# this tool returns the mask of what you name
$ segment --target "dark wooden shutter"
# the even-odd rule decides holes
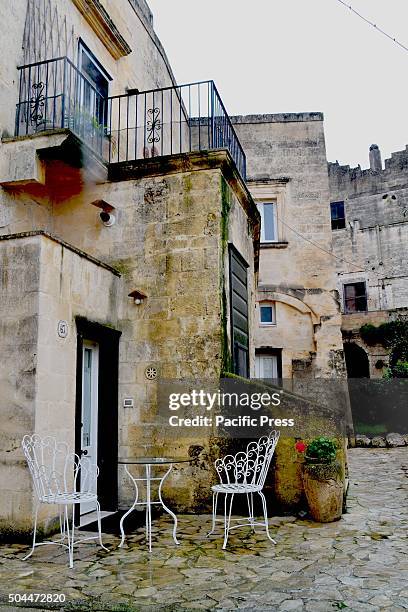
[[[245,377],[249,377],[249,334],[248,311],[248,284],[247,271],[248,265],[236,249],[230,244],[229,251],[230,283],[231,321],[232,353],[233,357],[234,373]]]

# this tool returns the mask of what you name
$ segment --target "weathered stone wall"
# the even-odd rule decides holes
[[[74,447],[76,376],[76,348],[77,338],[75,317],[79,315],[105,324],[116,325],[116,295],[119,278],[106,267],[100,266],[60,243],[44,235],[0,239],[0,268],[2,275],[1,311],[0,414],[2,425],[1,444],[1,469],[0,478],[3,494],[0,501],[0,529],[3,535],[9,531],[20,534],[31,530],[32,522],[33,498],[31,482],[21,448],[21,440],[25,434],[52,435]],[[44,506],[39,514],[44,526],[57,513],[57,509]],[[68,338],[60,338],[57,333],[58,320],[66,320],[69,325]]]
[[[39,316],[39,265],[41,250],[38,240],[32,239],[23,243],[12,241],[0,242],[0,263],[1,285],[0,316],[0,344],[1,348],[0,377],[1,428],[0,441],[0,477],[2,494],[0,502],[0,530],[4,533],[15,529],[16,523],[19,530],[28,529],[31,522],[32,499],[30,477],[21,453],[21,440],[24,434],[34,432],[35,422],[35,408],[37,355]]]
[[[156,165],[154,161],[134,164],[134,168],[145,166],[144,176],[132,180],[133,167],[130,163],[125,171],[129,179],[96,186],[82,194],[55,207],[53,213],[55,231],[84,250],[108,262],[123,273],[123,284],[121,288],[119,317],[122,336],[120,347],[119,414],[119,454],[125,456],[159,452],[188,455],[192,447],[201,446],[209,456],[208,440],[186,437],[176,440],[163,439],[155,421],[157,387],[155,382],[146,380],[145,371],[148,366],[157,367],[161,379],[198,379],[216,380],[228,360],[229,342],[228,243],[232,242],[249,263],[250,299],[254,299],[254,228],[247,224],[250,211],[243,209],[243,199],[250,207],[251,201],[242,186],[238,190],[236,183],[225,178],[220,168],[199,168],[203,155],[180,156],[177,172],[166,173],[165,162],[158,176],[150,175]],[[168,492],[176,505],[181,508],[197,507],[204,499],[208,499],[209,466],[206,462],[204,466],[175,469],[172,490]],[[89,203],[101,198],[115,206],[116,224],[110,228],[104,227],[99,220],[99,211]],[[137,288],[148,296],[142,305],[136,306],[128,294]],[[120,499],[122,503],[133,494],[125,477],[121,486]],[[122,408],[125,396],[134,398],[135,410]],[[84,228],[81,233],[66,219],[75,215],[79,227]],[[191,171],[182,171],[186,159],[190,160]],[[255,347],[251,344],[250,349],[253,356]],[[226,153],[217,154],[226,160]],[[199,166],[194,170],[194,158]]]
[[[119,375],[119,456],[151,453],[187,455],[203,450],[202,458],[195,466],[175,469],[169,496],[176,507],[192,509],[208,502],[211,479],[209,439],[195,437],[166,440],[156,422],[157,383],[146,379],[145,371],[150,365],[157,368],[160,379],[192,379],[217,380],[224,369],[230,367],[228,244],[233,244],[249,264],[248,273],[250,312],[254,312],[255,286],[255,248],[259,222],[256,207],[226,152],[216,152],[208,155],[194,154],[171,159],[172,171],[161,162],[159,174],[155,159],[131,164],[111,177],[113,181],[98,185],[84,185],[79,192],[58,203],[46,198],[47,182],[42,199],[34,203],[24,190],[3,195],[14,205],[8,207],[8,224],[2,228],[3,234],[10,234],[17,228],[36,229],[35,224],[41,222],[41,216],[26,214],[30,207],[44,212],[43,223],[64,241],[109,264],[121,272],[123,278],[115,280],[114,297],[110,289],[103,298],[89,286],[79,284],[70,295],[63,292],[74,283],[71,267],[64,256],[63,263],[53,255],[44,265],[44,282],[56,284],[51,296],[62,293],[63,297],[56,305],[52,298],[41,298],[42,335],[53,338],[57,319],[72,321],[73,314],[80,314],[92,321],[105,322],[98,312],[109,312],[109,323],[121,331]],[[76,358],[75,333],[69,340],[69,356],[62,352],[57,361],[60,366],[54,374],[55,387],[51,380],[48,395],[37,394],[39,431],[48,432],[49,424],[60,421],[59,432],[73,444],[74,387],[72,369]],[[100,209],[90,204],[101,198],[115,207],[116,224],[111,227],[104,226],[99,217]],[[54,411],[56,422],[47,418],[57,388],[69,389],[69,396],[61,395],[61,408]],[[126,505],[133,493],[127,480],[120,471],[120,505]],[[37,375],[46,378],[52,355],[43,349]],[[136,289],[146,294],[147,298],[138,307],[127,294]],[[123,408],[123,399],[134,398],[134,409]],[[102,300],[98,308],[87,307],[90,300]],[[254,346],[251,335],[250,352],[253,364]],[[85,264],[77,264],[76,274],[80,274]],[[56,344],[53,349],[56,355],[61,347]],[[108,299],[110,310],[106,311]]]
[[[322,115],[318,113],[257,115],[231,118],[247,156],[248,184],[255,201],[277,201],[278,242],[269,244],[261,244],[258,299],[276,301],[276,326],[266,327],[259,325],[258,308],[255,321],[256,348],[282,348],[282,377],[289,378],[296,375],[296,369],[306,370],[311,377],[344,377],[339,307],[337,297],[334,259],[326,252],[331,250],[331,238],[329,204],[329,190]]]
[[[408,258],[407,254],[408,234],[408,148],[402,151],[393,153],[390,159],[385,160],[385,168],[377,171],[370,169],[352,168],[334,163],[329,163],[330,195],[331,201],[344,201],[346,222],[346,228],[333,231],[333,249],[338,258],[336,262],[338,277],[338,288],[344,309],[343,284],[364,281],[367,289],[368,309],[367,313],[343,314],[342,327],[346,340],[352,340],[364,348],[368,355],[370,363],[370,376],[377,377],[382,375],[383,369],[374,367],[381,358],[386,366],[387,352],[381,347],[369,347],[360,339],[359,328],[366,323],[379,324],[387,321],[408,306]]]

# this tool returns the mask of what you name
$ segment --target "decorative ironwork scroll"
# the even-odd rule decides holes
[[[45,95],[43,95],[45,84],[41,81],[32,85],[32,96],[29,101],[30,113],[30,119],[31,125],[37,125],[44,120]]]
[[[148,135],[147,142],[152,143],[161,141],[160,140],[161,122],[160,115],[160,109],[156,107],[154,108],[148,109],[147,114],[151,119],[147,121],[146,128]]]

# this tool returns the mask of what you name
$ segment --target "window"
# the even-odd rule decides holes
[[[87,78],[79,83],[79,94],[82,106],[89,115],[96,120],[98,124],[102,126],[106,124],[107,102],[110,76],[104,70],[100,63],[81,40],[79,43],[79,66],[81,73]]]
[[[357,282],[344,285],[344,307],[346,313],[363,312],[367,311],[367,299],[366,286],[365,282]]]
[[[278,240],[277,223],[277,207],[276,202],[258,202],[258,207],[261,217],[261,242],[275,242]]]
[[[260,323],[262,326],[275,325],[276,323],[276,307],[274,302],[264,302],[260,304]]]
[[[234,373],[244,377],[249,377],[249,335],[248,312],[248,295],[247,272],[248,265],[242,257],[234,247],[230,244],[229,253],[230,279],[230,294],[232,351],[234,364]]]
[[[330,204],[331,212],[331,226],[332,230],[342,229],[345,228],[345,218],[344,205],[344,201],[339,201],[337,202],[333,202]]]
[[[282,374],[281,355],[281,350],[277,349],[273,349],[268,352],[264,352],[256,354],[255,361],[255,377],[261,379],[276,379],[281,378]]]

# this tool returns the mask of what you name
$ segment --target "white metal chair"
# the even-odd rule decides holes
[[[34,522],[33,543],[31,551],[24,557],[24,561],[33,554],[35,547],[47,544],[55,544],[60,545],[68,549],[69,567],[73,568],[73,552],[74,544],[85,541],[98,539],[101,547],[108,550],[103,544],[101,534],[100,505],[97,499],[96,484],[99,468],[87,458],[81,458],[70,450],[66,443],[57,441],[54,437],[43,437],[35,435],[25,435],[22,441],[22,446],[33,481],[34,489],[37,499]],[[54,541],[36,542],[38,512],[40,504],[51,504],[59,506],[59,516],[61,539]],[[98,535],[84,538],[74,541],[75,523],[75,505],[83,502],[95,502],[98,522]],[[72,516],[70,521],[68,508],[72,505]]]
[[[250,525],[254,533],[256,524],[265,527],[268,538],[276,545],[275,541],[269,534],[266,500],[262,491],[275,448],[279,438],[280,433],[272,430],[268,436],[263,436],[257,441],[250,442],[247,446],[246,451],[241,451],[234,455],[228,455],[215,461],[215,467],[220,479],[220,484],[212,486],[213,496],[213,507],[212,528],[208,536],[214,532],[216,522],[224,522],[224,542],[222,548],[226,548],[230,530]],[[235,494],[245,494],[247,498],[249,515],[247,519],[231,519],[231,514],[233,501]],[[255,522],[253,493],[258,493],[262,501],[264,522]],[[225,495],[224,504],[224,519],[216,519],[217,512],[218,498],[220,493]],[[231,520],[236,521],[248,521],[231,526]]]

